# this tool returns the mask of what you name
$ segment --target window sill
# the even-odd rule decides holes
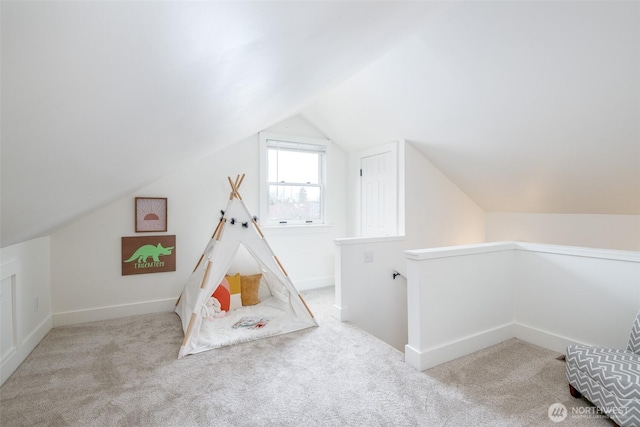
[[[260,226],[261,230],[267,235],[278,235],[301,234],[321,234],[330,233],[334,226],[330,224],[286,224],[284,225],[280,225]]]

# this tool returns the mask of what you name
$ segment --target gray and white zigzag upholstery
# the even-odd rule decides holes
[[[610,392],[625,399],[640,399],[640,372],[638,368],[640,364],[640,355],[619,350],[579,345],[568,346],[566,360],[576,365],[578,369],[595,380]]]
[[[620,426],[631,427],[640,427],[640,352],[636,352],[640,346],[640,311],[636,318],[629,341],[627,351],[581,345],[572,345],[567,348],[566,359],[566,372],[569,383]]]
[[[640,355],[640,311],[636,317],[636,318],[631,331],[627,347],[627,351]]]

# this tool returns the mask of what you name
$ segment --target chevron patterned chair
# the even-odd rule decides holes
[[[627,427],[640,427],[640,312],[638,312],[629,338],[627,351],[581,345],[569,345],[566,352],[566,372],[571,394],[575,399],[583,396],[611,418],[616,426]]]

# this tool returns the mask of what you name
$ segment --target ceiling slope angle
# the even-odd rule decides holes
[[[45,235],[160,178],[181,163],[247,137],[296,112],[320,92],[349,77],[394,45],[430,11],[431,5],[419,2],[268,2],[1,2],[1,140],[1,247]]]
[[[487,212],[618,214],[640,214],[640,2],[457,2],[429,16],[422,29],[354,76],[320,96],[301,112],[303,116],[350,152],[402,138],[408,140],[424,153],[426,157]]]

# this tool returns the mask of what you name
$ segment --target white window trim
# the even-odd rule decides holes
[[[267,132],[259,132],[260,142],[260,216],[259,218],[261,227],[310,227],[328,225],[327,220],[328,190],[327,163],[330,157],[331,144],[330,140],[297,136]],[[303,144],[320,145],[325,147],[325,160],[321,171],[323,182],[321,198],[322,202],[321,210],[322,222],[316,222],[307,224],[298,221],[290,222],[284,224],[268,221],[268,212],[267,199],[266,195],[268,190],[267,143],[268,140],[276,140]]]

